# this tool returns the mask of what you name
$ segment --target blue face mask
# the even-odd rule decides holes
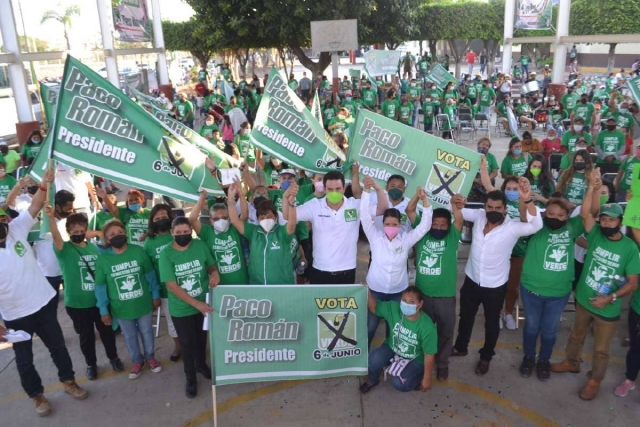
[[[518,156],[522,154],[522,149],[516,149],[512,150],[512,151],[514,155],[518,155]]]
[[[518,200],[519,198],[519,191],[517,190],[505,190],[505,194],[508,201],[514,202]]]
[[[286,191],[289,187],[291,184],[291,182],[289,181],[283,181],[280,186],[282,190]]]
[[[449,232],[449,230],[435,229],[431,228],[430,233],[432,236],[434,238],[439,240],[440,239],[444,239],[442,238],[446,237]]]
[[[128,209],[133,212],[138,212],[140,210],[141,206],[142,205],[138,203],[136,204],[132,204],[128,205]]]
[[[109,208],[107,206],[103,206],[103,212],[109,212]]]
[[[400,307],[403,314],[403,315],[408,316],[412,316],[416,314],[417,312],[417,306],[418,305],[405,303],[406,302],[402,301],[400,303]]]
[[[488,151],[488,149],[484,147],[477,147],[477,152],[482,154],[486,154]]]

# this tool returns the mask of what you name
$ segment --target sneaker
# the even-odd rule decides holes
[[[524,356],[522,363],[520,366],[519,370],[521,377],[525,378],[529,378],[531,375],[533,371],[534,366],[536,365],[535,360],[535,358]]]
[[[154,373],[158,373],[162,371],[162,367],[159,362],[158,362],[153,358],[149,359],[148,358],[147,362],[150,367],[151,371]]]
[[[64,391],[69,394],[73,397],[78,400],[85,400],[88,396],[88,392],[82,388],[73,380],[68,380],[63,383]]]
[[[88,366],[86,372],[87,379],[91,381],[96,380],[98,375],[97,370],[97,366],[93,365],[95,366]]]
[[[32,399],[35,406],[35,410],[38,416],[43,417],[48,415],[52,413],[52,408],[50,404],[43,394],[40,394],[33,398]]]
[[[123,371],[124,370],[124,366],[122,362],[119,358],[117,358],[109,361],[114,371],[119,372]]]
[[[129,379],[133,380],[138,378],[145,367],[145,362],[141,362],[143,363],[134,363],[134,364],[129,374]]]
[[[197,381],[195,376],[191,378],[187,376],[186,383],[185,393],[188,398],[195,398],[197,395]]]
[[[515,319],[512,314],[507,314],[505,317],[505,325],[508,330],[516,330],[516,323]]]
[[[499,328],[501,331],[504,327],[504,317],[502,314],[499,318]]]
[[[547,381],[550,377],[550,363],[547,361],[541,361],[539,360],[536,366],[536,370],[537,378],[541,381]]]
[[[630,391],[635,389],[635,382],[625,379],[617,388],[616,386],[614,393],[616,396],[623,397],[627,396],[629,392]]]

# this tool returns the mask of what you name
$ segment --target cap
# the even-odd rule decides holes
[[[544,67],[549,67],[549,64],[545,64]]]
[[[606,215],[611,217],[618,218],[623,216],[623,210],[621,206],[617,203],[608,203],[610,204],[605,204],[601,206],[600,210],[599,215]]]
[[[0,146],[8,146],[7,142],[3,140],[0,140]]]
[[[528,74],[538,74],[534,71],[532,71]]]
[[[8,216],[8,213],[2,209],[0,207],[0,216]]]
[[[599,88],[601,89],[605,89],[605,85],[600,85]]]
[[[574,123],[577,122],[584,123],[584,119],[583,118],[578,116],[579,117],[575,117],[574,122]]]
[[[296,172],[292,169],[283,169],[279,174],[280,176],[285,174],[289,174],[295,177],[296,176]]]

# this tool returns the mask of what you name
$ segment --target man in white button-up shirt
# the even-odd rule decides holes
[[[464,356],[468,354],[468,346],[479,305],[483,305],[485,320],[485,343],[480,352],[480,360],[475,371],[477,375],[485,375],[488,371],[490,362],[495,353],[495,348],[499,335],[499,318],[506,293],[506,283],[509,275],[511,251],[520,237],[533,234],[542,228],[543,224],[539,211],[532,201],[530,183],[524,178],[519,178],[520,210],[526,210],[527,222],[512,221],[506,214],[506,196],[500,191],[492,191],[488,193],[485,208],[476,210],[466,209],[462,211],[464,220],[474,223],[471,248],[465,271],[465,280],[460,292],[460,317],[458,333],[452,356]]]

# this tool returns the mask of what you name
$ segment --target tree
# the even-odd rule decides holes
[[[166,49],[172,51],[187,51],[199,62],[201,66],[206,67],[217,48],[215,41],[211,34],[207,29],[202,27],[202,23],[193,17],[191,20],[184,22],[173,22],[163,21],[162,24]]]
[[[370,14],[362,19],[362,28],[365,33],[358,33],[362,44],[366,44],[385,43],[388,49],[393,50],[397,48],[402,42],[415,39],[419,34],[418,21],[420,5],[426,2],[421,0],[376,0]]]
[[[80,15],[80,7],[76,5],[71,5],[66,8],[62,14],[55,10],[46,10],[43,14],[41,21],[41,25],[50,20],[55,20],[62,24],[67,47],[67,50],[71,50],[69,35],[69,30],[72,25],[72,17]],[[61,8],[60,3],[57,7]]]
[[[31,52],[45,52],[49,51],[49,44],[47,41],[37,38],[33,37],[29,37],[29,46]],[[19,36],[19,40],[21,52],[28,52],[27,44],[24,36]],[[4,51],[4,47],[0,45],[0,51]]]
[[[571,7],[570,27],[569,31],[571,35],[630,34],[640,33],[640,24],[637,17],[640,16],[640,3],[636,0],[573,0]],[[614,67],[616,43],[611,43],[609,46],[607,73],[611,73]]]

